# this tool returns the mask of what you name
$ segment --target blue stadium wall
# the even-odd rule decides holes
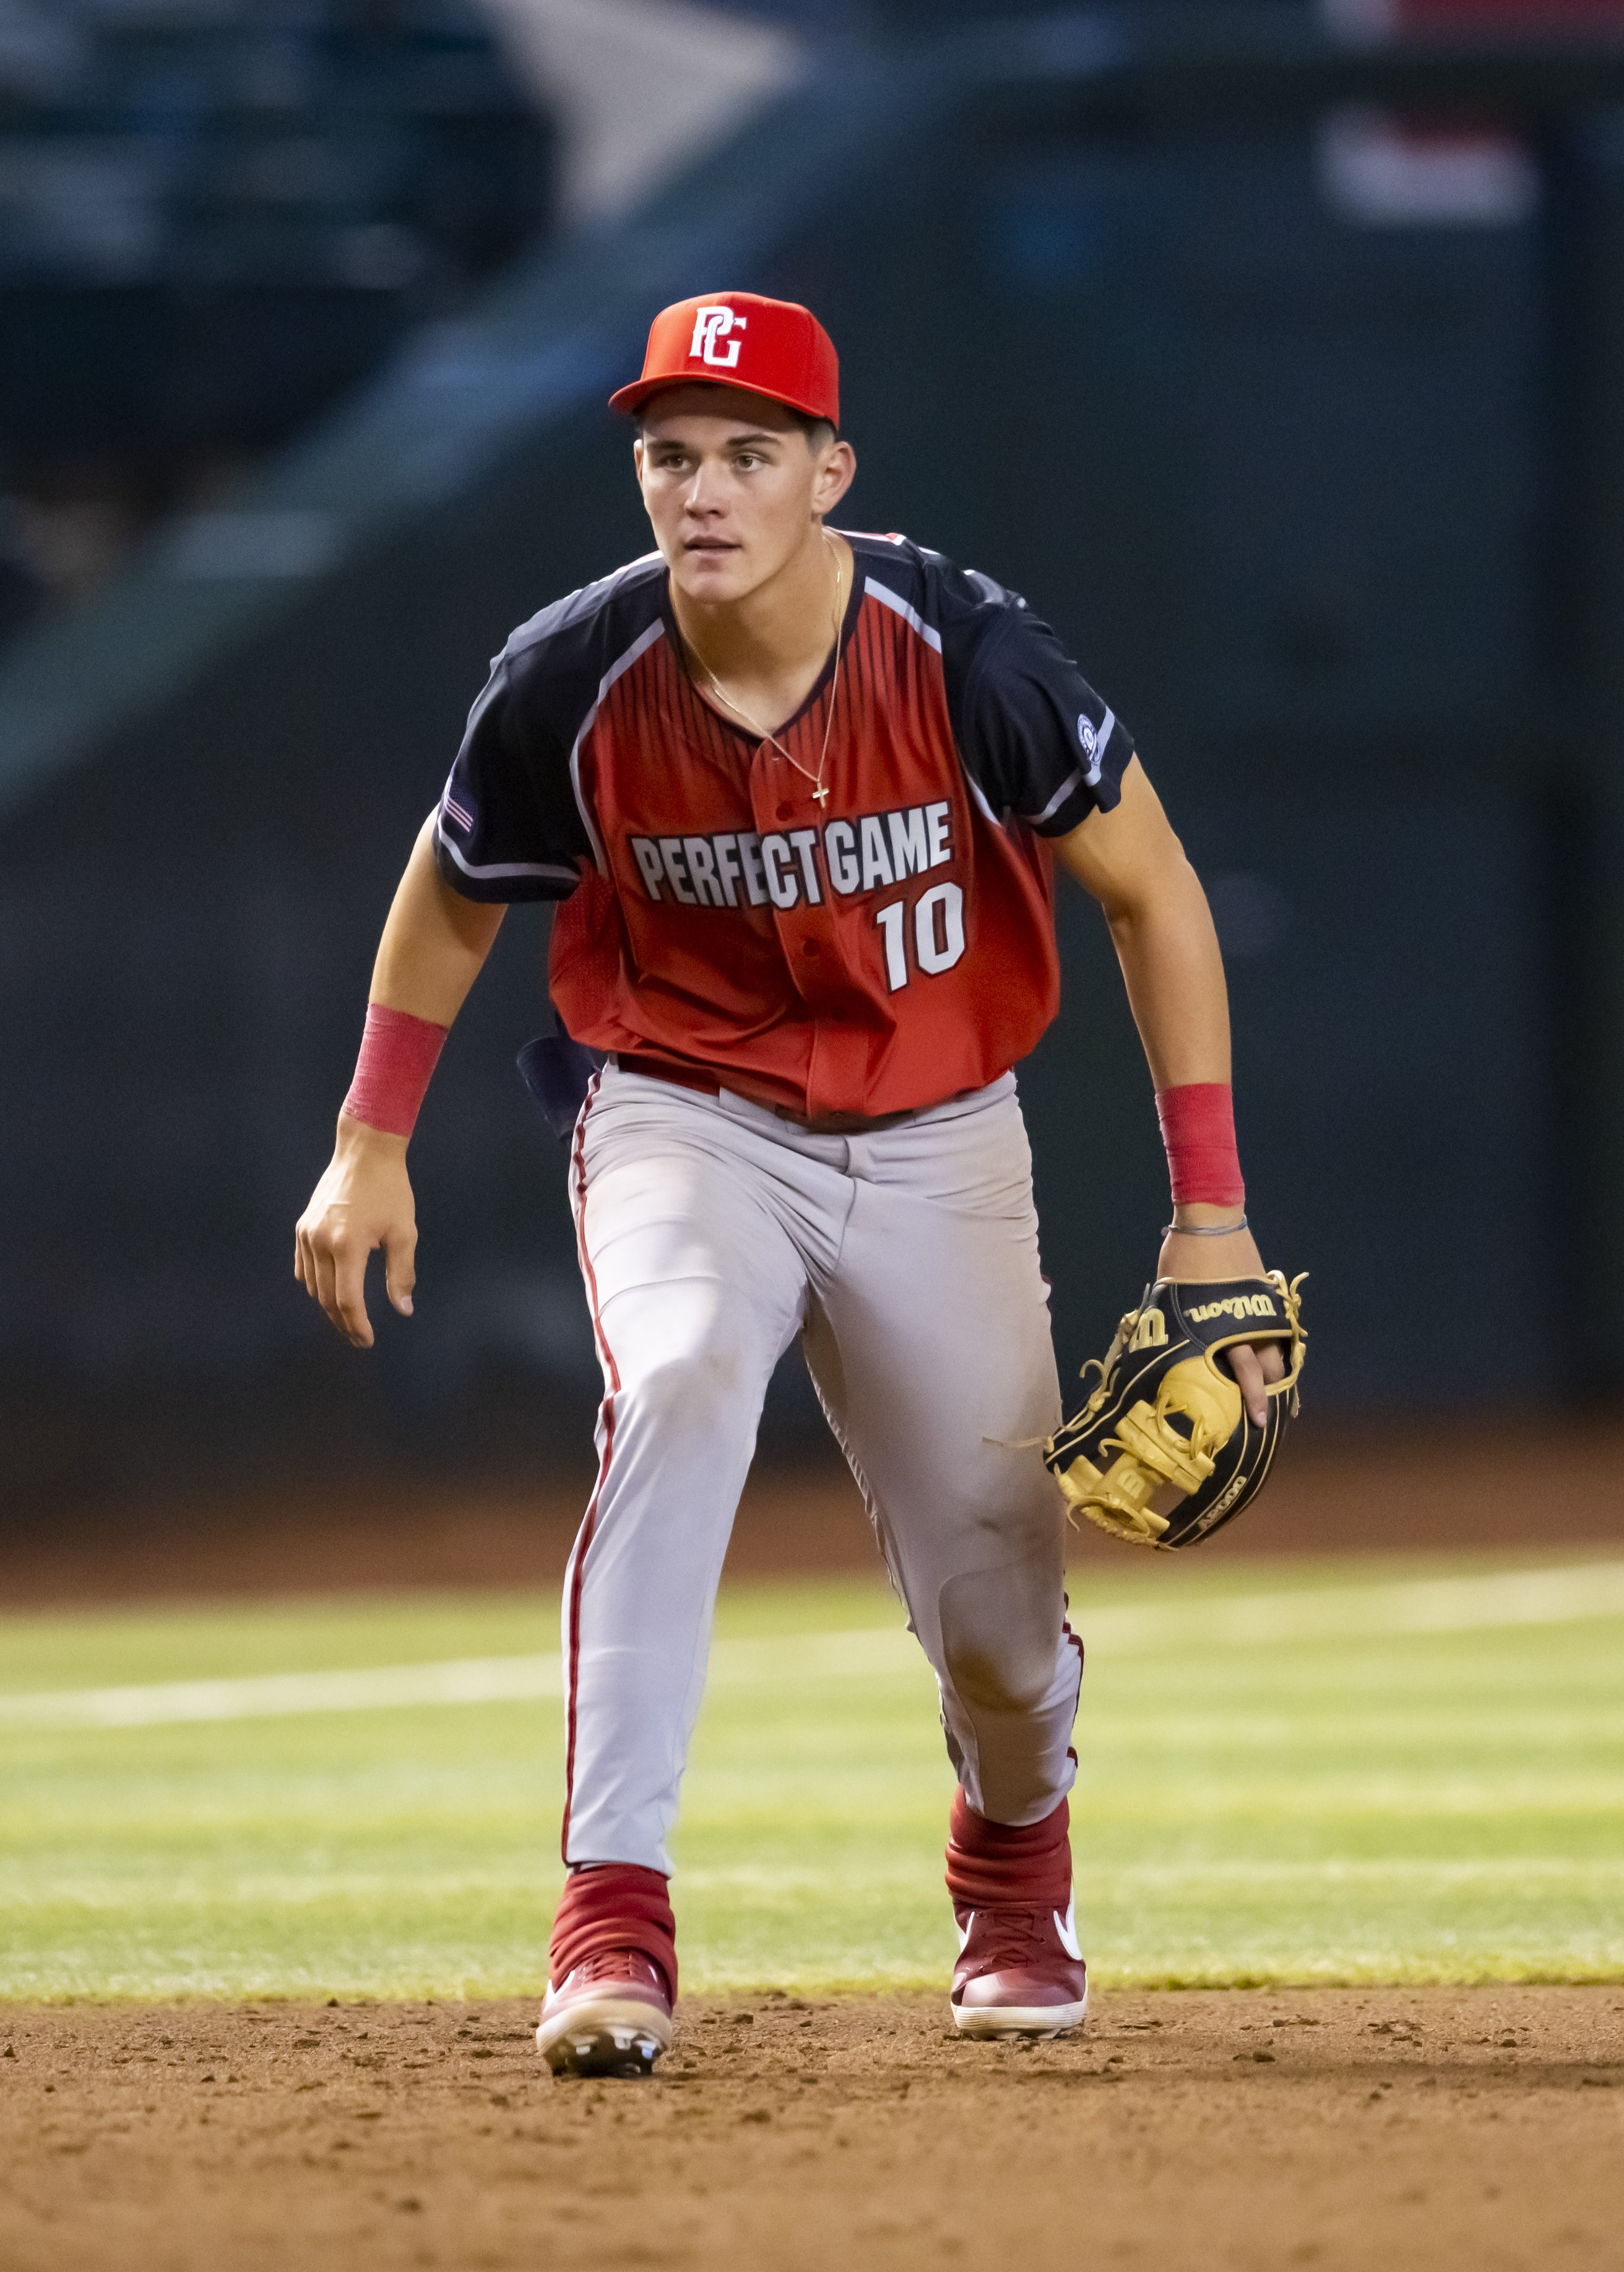
[[[370,1358],[340,1347],[291,1281],[292,1224],[324,1162],[351,1065],[378,925],[494,650],[536,606],[647,548],[624,428],[597,404],[660,300],[730,281],[810,301],[836,334],[860,475],[844,519],[906,532],[1013,584],[1053,623],[1130,728],[1213,898],[1232,974],[1240,1126],[1253,1215],[1268,1259],[1312,1272],[1310,1400],[1322,1412],[1533,1400],[1569,1386],[1562,1140],[1551,1105],[1563,838],[1540,536],[1552,504],[1541,218],[1468,230],[1358,229],[1326,207],[1306,124],[1091,126],[948,109],[899,123],[886,151],[860,119],[823,191],[730,236],[669,210],[586,370],[527,439],[421,505],[406,532],[277,589],[274,606],[56,760],[0,816],[0,1352],[14,1501],[369,1462],[542,1474],[580,1454],[597,1392],[558,1149],[513,1075],[514,1051],[544,1020],[545,914],[516,909],[443,1061],[412,1151],[421,1236],[416,1318],[384,1318]],[[1166,1190],[1148,1079],[1097,911],[1062,895],[1063,1013],[1022,1073],[1063,1371],[1100,1345],[1152,1263]],[[790,1364],[770,1404],[765,1442],[793,1455],[817,1425]],[[213,588],[173,582],[171,610],[216,604]],[[766,144],[726,177],[745,198]]]

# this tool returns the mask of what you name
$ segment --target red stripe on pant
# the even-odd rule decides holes
[[[1062,1620],[1062,1633],[1064,1640],[1076,1650],[1077,1657],[1078,1696],[1080,1700],[1081,1682],[1085,1670],[1085,1652],[1083,1640],[1069,1625],[1069,1613]],[[1068,1745],[1067,1756],[1074,1768],[1078,1764],[1077,1756],[1075,1746]],[[1069,1612],[1069,1597],[1063,1597],[1065,1610]]]
[[[569,1607],[570,1647],[566,1685],[566,1789],[561,1831],[561,1857],[567,1863],[577,1745],[580,1609],[586,1556],[594,1536],[597,1516],[613,1454],[615,1428],[615,1396],[622,1386],[617,1366],[602,1327],[596,1279],[585,1242],[585,1220],[586,1189],[584,1152],[586,1120],[597,1095],[601,1076],[595,1076],[577,1118],[571,1159],[571,1195],[577,1237],[577,1252],[607,1391],[600,1409],[604,1440],[597,1478],[574,1551]]]

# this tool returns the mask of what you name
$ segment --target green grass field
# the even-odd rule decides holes
[[[1136,1560],[1073,1589],[1091,1656],[1076,1739],[1082,1765],[1073,1810],[1079,1928],[1105,1984],[1624,1979],[1624,1562],[1256,1565]],[[487,1995],[537,1989],[560,1872],[561,1725],[554,1601],[511,1595],[301,1602],[173,1612],[0,1618],[0,1996]],[[928,1676],[879,1586],[824,1583],[737,1588],[723,1596],[712,1682],[687,1783],[675,1891],[688,1988],[942,1982],[953,1947],[940,1862],[950,1781]],[[395,1676],[408,1700],[361,1705],[377,1669],[456,1662],[479,1701],[409,1701],[431,1675]],[[154,1684],[224,1683],[153,1697]]]

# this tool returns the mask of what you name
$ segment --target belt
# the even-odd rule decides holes
[[[840,1135],[879,1132],[915,1118],[913,1108],[879,1116],[838,1114],[811,1117],[798,1115],[780,1105],[774,1104],[763,1107],[803,1132],[816,1135]],[[634,1052],[616,1051],[615,1062],[619,1069],[714,1097],[721,1095],[722,1084],[712,1075],[698,1068],[683,1067]]]

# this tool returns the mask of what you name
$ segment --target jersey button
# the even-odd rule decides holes
[[[803,943],[802,951],[803,956],[809,959],[818,957],[821,951],[818,942],[813,939],[808,939]]]
[[[793,817],[793,806],[788,803],[780,803],[776,810],[776,817],[781,820],[786,820]]]

